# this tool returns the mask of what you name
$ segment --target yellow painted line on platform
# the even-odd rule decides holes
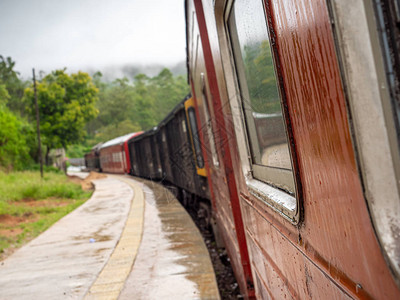
[[[132,201],[128,217],[120,239],[109,260],[90,289],[85,299],[97,299],[112,300],[117,299],[132,268],[134,262],[141,242],[143,230],[144,214],[145,203],[143,190],[140,186],[131,180],[118,177],[118,179],[123,181],[132,187],[134,191],[134,195]]]

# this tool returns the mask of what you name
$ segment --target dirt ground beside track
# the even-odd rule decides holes
[[[38,200],[27,198],[21,200],[17,202],[13,202],[13,205],[19,206],[42,207],[58,207],[67,205],[70,201],[58,201],[54,198],[50,198],[42,200]],[[22,216],[14,216],[5,214],[0,216],[0,223],[9,226],[16,226],[22,223],[32,222],[36,221],[31,214],[25,214]],[[84,180],[76,176],[69,176],[70,181],[76,183],[80,184],[83,190],[87,191],[95,189],[91,181],[97,179],[105,178],[107,175],[91,172]],[[2,235],[9,236],[16,236],[16,230],[3,229],[1,232]]]
[[[89,174],[85,179],[81,179],[81,178],[77,176],[71,175],[68,176],[70,180],[70,181],[81,184],[82,189],[86,191],[92,190],[95,188],[94,187],[91,181],[93,180],[105,178],[107,176],[106,175],[91,171]]]
[[[17,227],[22,224],[32,223],[38,221],[39,216],[31,213],[26,213],[21,216],[16,216],[5,214],[0,216],[0,236],[3,236],[5,238],[14,238],[23,232],[23,228]],[[50,198],[42,200],[38,200],[27,198],[21,200],[17,202],[13,202],[13,205],[19,206],[40,207],[57,207],[69,205],[70,201],[65,201],[53,198]],[[92,182],[92,180],[104,178],[106,177],[106,175],[97,173],[92,171],[84,180],[76,176],[68,176],[70,181],[81,185],[82,189],[85,191],[89,191],[94,189]],[[0,260],[3,260],[14,252],[17,248],[11,247],[0,253]],[[29,242],[28,238],[25,242]]]

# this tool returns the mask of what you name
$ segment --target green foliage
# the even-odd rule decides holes
[[[129,85],[128,79],[124,78],[122,79],[118,79],[115,81],[104,90],[101,96],[101,100],[103,101],[99,101],[98,108],[100,112],[98,119],[101,125],[115,125],[116,128],[120,122],[129,118],[130,110],[131,112],[133,108],[135,103],[135,96],[133,87]]]
[[[20,74],[12,69],[15,67],[15,61],[13,61],[11,57],[4,58],[1,54],[0,57],[0,80],[9,84],[12,82],[15,82],[19,80],[18,76]]]
[[[61,170],[53,166],[48,166],[44,165],[43,167],[43,171],[47,173],[52,173],[63,174],[65,173]],[[26,171],[40,171],[40,164],[36,163],[32,163],[34,164],[25,165],[23,169]]]
[[[189,88],[183,76],[173,76],[169,69],[163,69],[157,76],[149,77],[143,74],[136,75],[132,82],[125,78],[118,79],[111,83],[103,82],[101,72],[94,73],[92,80],[88,74],[81,72],[69,75],[64,69],[55,71],[45,76],[37,84],[40,120],[41,138],[47,158],[51,149],[64,147],[68,157],[81,157],[90,150],[93,145],[128,133],[149,129],[158,124],[171,110],[178,103],[188,94]],[[32,158],[37,162],[38,152],[36,136],[36,123],[33,85],[22,81],[19,77],[19,73],[14,70],[15,62],[9,57],[5,58],[0,55],[0,168],[6,169],[17,168],[35,169]],[[24,114],[30,117],[29,123],[21,118]]]
[[[33,129],[31,125],[13,113],[7,106],[7,105],[11,98],[6,85],[4,84],[0,84],[0,168],[9,170],[14,168],[21,169],[26,164],[32,162],[30,154],[34,153],[36,149],[35,145],[35,138]],[[3,57],[0,56],[1,61],[0,64],[0,83],[4,80],[9,83],[11,77],[7,77],[6,67]],[[11,66],[8,73],[12,73],[12,68]],[[12,61],[9,57],[7,61]]]
[[[94,145],[102,141],[106,141],[125,134],[149,129],[157,125],[189,92],[189,88],[185,79],[183,76],[174,77],[169,69],[163,69],[158,75],[151,78],[143,74],[136,75],[132,83],[126,78],[118,79],[113,82],[108,84],[101,81],[101,73],[97,72],[93,77],[96,85],[99,89],[99,99],[97,106],[99,113],[98,117],[92,121],[88,123],[87,128],[88,132],[91,137],[87,144]]]
[[[30,163],[31,159],[29,155],[30,148],[29,146],[34,138],[32,127],[27,123],[21,120],[16,116],[4,105],[0,105],[0,167],[8,169],[16,168],[17,169],[21,169],[26,163]]]
[[[156,76],[151,79],[151,90],[154,90],[154,117],[156,124],[166,117],[166,116],[189,92],[189,88],[187,84],[186,79],[182,76],[173,77],[172,73],[167,69],[165,68]]]
[[[10,98],[10,97],[5,85],[4,84],[0,84],[0,105],[6,105],[8,102]]]
[[[24,103],[21,101],[26,84],[18,78],[19,73],[14,70],[15,65],[15,61],[13,61],[11,57],[4,58],[1,54],[0,56],[0,84],[4,84],[9,96],[8,106],[14,113],[23,114],[24,110]],[[0,87],[0,99],[2,96],[2,92]]]
[[[85,144],[73,144],[75,145],[71,145],[67,148],[66,155],[69,158],[79,158],[84,157],[84,154],[89,153],[92,147],[88,146]]]
[[[113,124],[102,127],[95,136],[94,138],[89,140],[89,143],[93,145],[110,140],[116,137],[125,135],[134,132],[142,131],[139,125],[131,123],[133,122],[129,120],[124,120],[116,125]],[[91,147],[85,152],[83,153],[87,153],[89,152]],[[84,156],[80,156],[78,157],[82,157]]]
[[[98,90],[87,73],[79,72],[75,74],[68,75],[64,70],[57,70],[46,76],[37,86],[38,102],[40,118],[41,132],[43,139],[43,143],[47,148],[47,153],[51,149],[64,147],[84,140],[86,133],[84,129],[86,123],[97,116],[98,112],[95,106]],[[30,109],[29,111],[33,119],[35,115],[34,104],[34,92],[33,85],[25,90],[25,100],[29,105]]]
[[[261,113],[273,113],[280,112],[280,100],[274,68],[272,54],[270,48],[269,41],[263,41],[263,42],[245,46],[244,49],[244,60],[245,70],[248,88],[250,94],[251,104],[253,111]]]
[[[82,191],[80,185],[70,182],[64,174],[59,174],[52,172],[46,172],[43,181],[40,177],[40,173],[36,171],[25,171],[21,172],[14,172],[7,174],[3,172],[0,172],[0,203],[7,203],[8,210],[4,211],[0,210],[0,214],[10,213],[13,210],[11,202],[26,199],[39,200],[48,198],[71,199],[83,199],[89,195],[87,192]]]
[[[155,118],[154,114],[155,100],[154,90],[150,83],[150,78],[143,74],[139,74],[134,77],[135,99],[135,104],[133,109],[131,113],[133,118],[138,122],[142,130],[146,130],[149,129],[157,124]]]
[[[46,173],[43,180],[40,177],[40,172],[35,172],[15,172],[6,174],[0,171],[0,215],[7,215],[15,217],[27,217],[32,216],[35,222],[26,222],[13,225],[9,225],[0,223],[0,230],[15,229],[19,230],[23,229],[21,233],[14,237],[7,237],[0,235],[0,253],[12,245],[19,245],[28,240],[36,236],[48,228],[58,220],[85,202],[90,196],[92,192],[86,192],[81,189],[80,185],[70,182],[64,174]],[[26,200],[35,201],[43,200],[48,201],[43,205],[26,205]]]

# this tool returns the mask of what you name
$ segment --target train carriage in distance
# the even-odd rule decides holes
[[[207,178],[204,170],[202,152],[197,135],[197,124],[196,116],[192,114],[192,98],[187,97],[177,105],[159,125],[137,137],[129,140],[128,144],[129,152],[131,156],[132,166],[130,172],[133,175],[155,180],[174,185],[188,195],[193,195],[203,199],[210,199]],[[193,125],[196,129],[192,130]]]
[[[186,0],[187,66],[194,104],[197,108],[210,190],[217,220],[241,290],[245,298],[270,299],[400,299],[400,200],[399,196],[400,166],[399,135],[400,63],[400,18],[398,1],[355,0],[351,1],[293,0]]]
[[[161,163],[159,157],[159,150],[155,142],[155,135],[157,131],[157,126],[152,129],[147,131],[133,139],[128,142],[128,146],[131,163],[131,167],[130,174],[137,176],[146,178],[154,180],[160,180],[162,177],[162,172]]]
[[[141,134],[143,132],[137,132],[135,133],[131,133],[111,140],[106,142],[100,147],[99,152],[100,164],[102,172],[110,173],[129,174],[131,167],[131,162],[128,150],[128,141],[133,138]]]
[[[100,147],[101,147],[103,143],[99,143],[92,147],[92,148],[90,152],[84,155],[85,166],[87,170],[94,171],[101,171],[99,153]]]

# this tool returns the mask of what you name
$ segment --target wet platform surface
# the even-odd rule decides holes
[[[172,194],[166,189],[158,184],[142,180],[146,185],[142,184],[146,200],[146,205],[143,237],[133,269],[126,282],[119,299],[132,299],[133,294],[135,299],[219,299],[217,284],[207,248],[197,228],[188,214]]]
[[[95,180],[96,190],[91,198],[79,208],[62,219],[41,235],[20,249],[0,264],[0,299],[164,299],[219,299],[215,277],[208,253],[199,232],[190,218],[171,193],[160,185],[126,176],[109,176],[105,179]]]

